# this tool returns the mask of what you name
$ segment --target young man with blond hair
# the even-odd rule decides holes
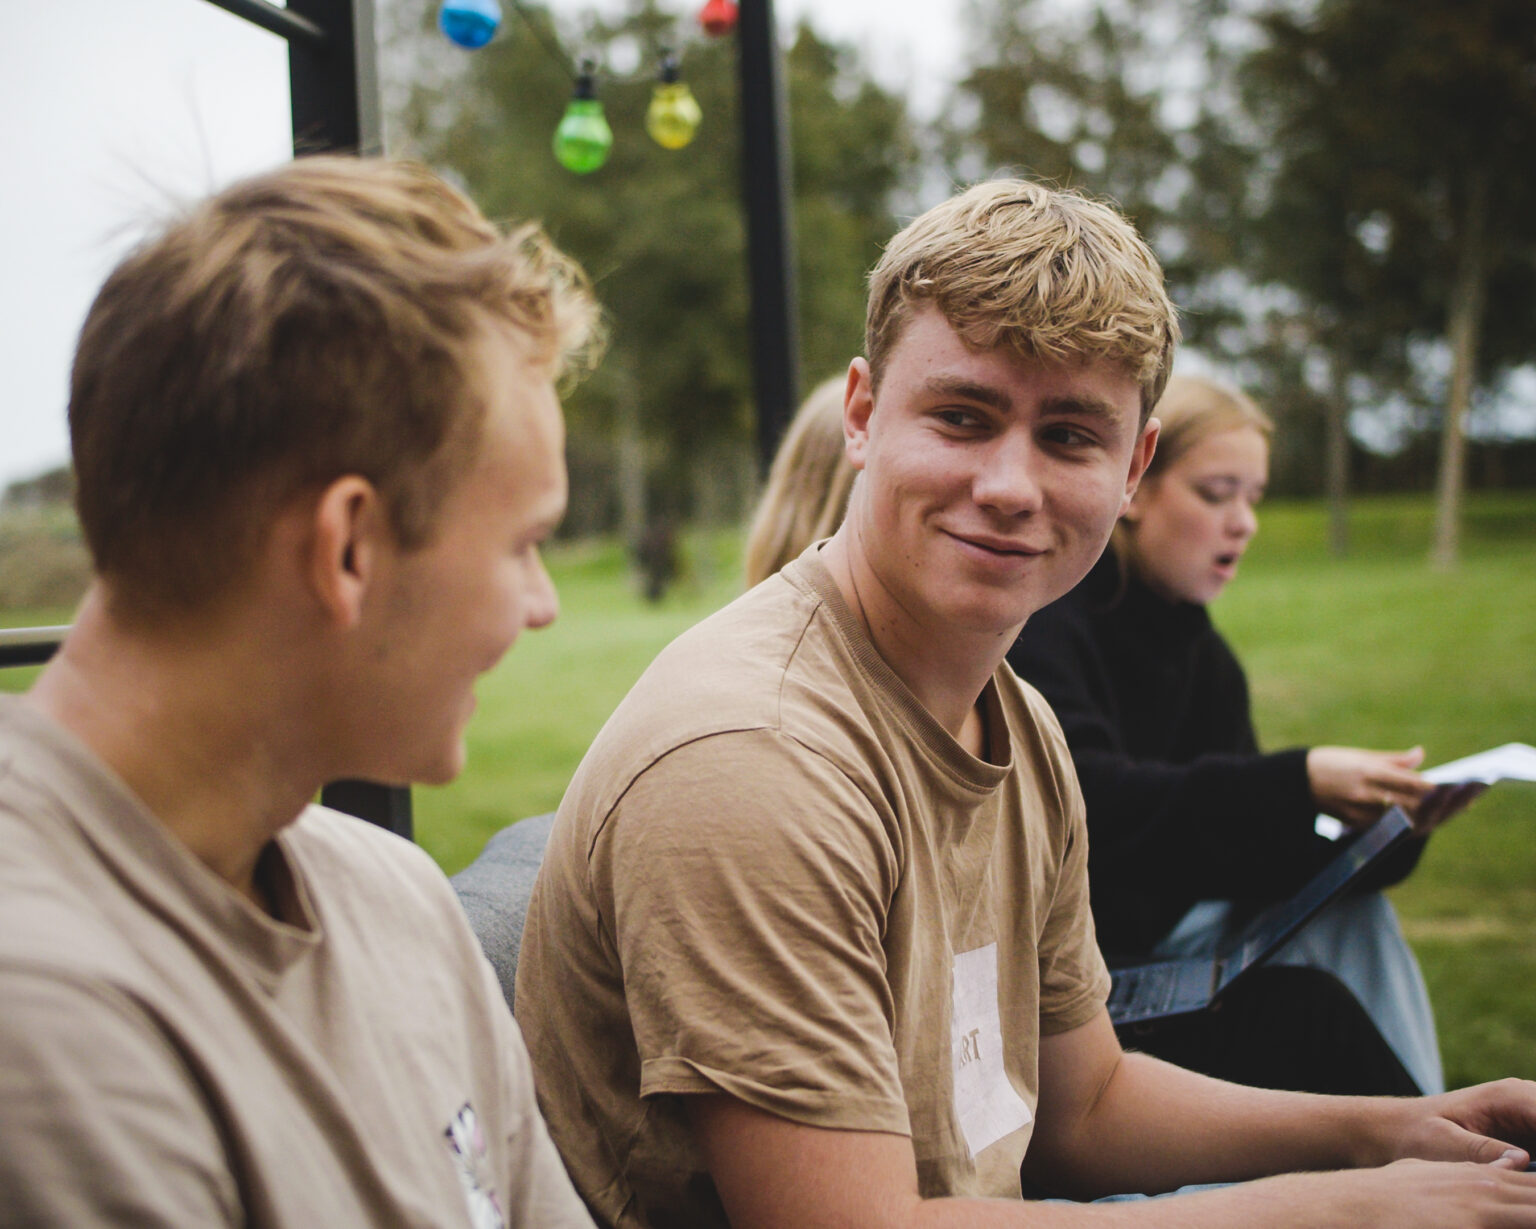
[[[979,185],[924,215],[895,238],[872,276],[866,353],[848,368],[844,415],[848,456],[860,473],[838,532],[665,650],[597,737],[561,807],[523,933],[516,999],[553,1134],[587,1203],[603,1225],[804,1229],[1119,1224],[1212,1226],[1536,1224],[1536,1177],[1517,1172],[1536,1121],[1536,1090],[1516,1082],[1412,1102],[1316,1098],[1225,1085],[1120,1049],[1104,1008],[1109,982],[1089,918],[1083,807],[1069,758],[1049,708],[1004,665],[1004,654],[1032,613],[1073,586],[1097,558],[1156,446],[1150,411],[1166,379],[1178,329],[1155,258],[1117,213],[1077,196],[1018,181]],[[1020,1202],[1021,1179],[1073,1198],[1389,1162],[1403,1156],[1436,1160],[1342,1174],[1293,1175],[1155,1202],[1094,1206]]]
[[[557,600],[538,553],[567,500],[556,379],[590,349],[598,314],[580,271],[531,226],[503,236],[463,197],[423,169],[381,161],[314,157],[238,184],[199,204],[130,254],[107,279],[84,324],[73,370],[70,419],[81,521],[97,574],[60,651],[27,694],[0,705],[0,1225],[247,1226],[590,1226],[539,1118],[523,1044],[445,878],[410,842],[309,802],[333,778],[445,782],[459,771],[474,682],[525,629],[554,619]]]

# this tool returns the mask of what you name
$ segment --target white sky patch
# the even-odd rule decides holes
[[[200,0],[3,0],[0,4],[0,109],[8,118],[0,133],[0,164],[6,167],[7,187],[0,195],[0,265],[7,273],[0,297],[0,370],[5,371],[5,394],[0,399],[0,485],[62,463],[68,454],[65,412],[69,363],[80,324],[101,280],[169,197],[199,195],[233,177],[283,161],[291,152],[286,43]]]

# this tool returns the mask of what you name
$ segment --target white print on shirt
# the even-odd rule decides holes
[[[998,998],[997,943],[990,944],[955,956],[953,975],[952,1046],[955,1113],[973,1159],[990,1145],[1028,1124],[1033,1114],[1010,1082],[1004,1067]]]
[[[505,1229],[505,1223],[495,1195],[494,1184],[488,1170],[486,1142],[475,1112],[467,1101],[446,1128],[444,1133],[466,1201],[473,1229]]]

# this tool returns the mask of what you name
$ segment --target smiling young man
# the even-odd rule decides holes
[[[538,550],[565,510],[566,481],[556,379],[589,348],[598,315],[582,274],[533,227],[502,235],[467,200],[423,169],[381,161],[314,157],[235,185],[189,211],[128,256],[107,280],[84,323],[73,370],[70,419],[81,523],[98,572],[65,643],[28,694],[0,706],[0,1226],[590,1226],[538,1115],[522,1042],[448,884],[420,849],[363,822],[308,804],[335,778],[444,782],[460,771],[474,683],[526,629],[552,621],[557,601]]]
[[[926,1225],[1478,1225],[1478,1198],[1536,1219],[1536,1178],[1511,1170],[1526,1154],[1480,1131],[1529,1135],[1536,1121],[1533,1090],[1518,1084],[1412,1103],[1306,1098],[1227,1086],[1120,1050],[1104,1009],[1108,980],[1089,918],[1083,809],[1069,759],[1050,710],[1003,663],[1028,616],[1072,587],[1095,561],[1153,452],[1158,427],[1146,417],[1166,377],[1177,328],[1156,261],[1126,222],[1106,207],[1026,182],[980,185],[920,217],[894,239],[872,276],[866,350],[848,369],[845,415],[848,455],[860,473],[839,532],[665,649],[596,739],[561,807],[523,933],[516,998],[551,1130],[586,1202],[603,1225],[873,1229]],[[1386,1161],[1406,1154],[1499,1162],[1294,1177],[1131,1206],[1023,1203],[1020,1176],[1064,1195],[1100,1195]]]

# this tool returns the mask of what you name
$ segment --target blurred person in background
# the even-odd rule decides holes
[[[1257,511],[1268,481],[1270,419],[1242,392],[1196,376],[1173,376],[1153,412],[1162,425],[1157,450],[1103,557],[1076,589],[1032,617],[1007,657],[1020,676],[1040,689],[1060,719],[1084,793],[1089,826],[1091,900],[1101,945],[1114,961],[1211,951],[1258,909],[1292,895],[1340,849],[1314,829],[1319,810],[1358,830],[1399,804],[1425,832],[1466,797],[1437,794],[1417,771],[1423,750],[1379,751],[1329,745],[1261,753],[1251,720],[1247,678],[1206,609],[1233,579],[1258,526]],[[1410,873],[1424,845],[1414,839],[1358,891],[1333,905],[1277,955],[1239,1000],[1215,1012],[1159,1024],[1127,1039],[1131,1044],[1238,1082],[1332,1092],[1437,1093],[1443,1083],[1433,1018],[1419,969],[1387,900],[1376,890]],[[1359,1020],[1350,998],[1370,1017]]]
[[[802,402],[776,452],[764,490],[750,524],[745,549],[745,572],[748,589],[775,573],[813,542],[829,537],[842,523],[856,471],[847,461],[843,429],[844,375],[823,380]]]

